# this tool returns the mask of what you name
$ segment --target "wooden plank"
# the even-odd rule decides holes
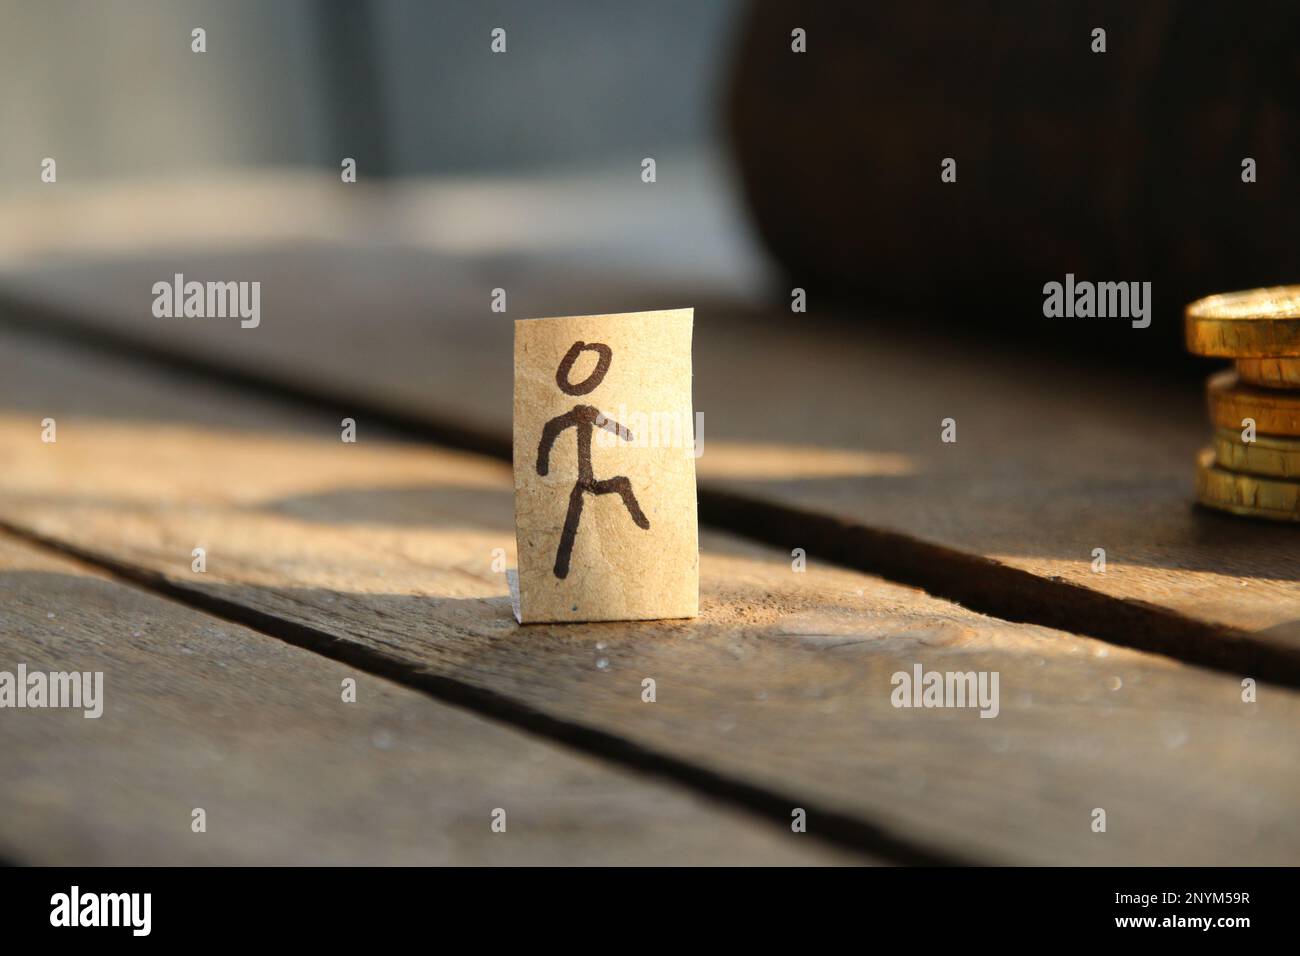
[[[89,359],[41,340],[4,336],[0,356],[0,520],[86,553],[190,600],[282,630],[286,637],[515,721],[541,721],[551,734],[667,767],[681,776],[777,807],[807,808],[811,827],[840,840],[887,843],[898,857],[1045,863],[1295,863],[1300,846],[1293,810],[1300,793],[1294,732],[1300,701],[1294,692],[1262,685],[1258,703],[1243,703],[1238,679],[1045,628],[1006,624],[903,586],[815,563],[795,574],[789,556],[720,536],[706,536],[701,563],[702,616],[697,622],[517,627],[502,576],[491,570],[494,548],[512,552],[510,475],[504,463],[389,440],[372,427],[354,446],[340,443],[335,423],[115,360]],[[997,671],[1001,712],[985,720],[972,709],[902,709],[892,705],[893,675],[920,664],[928,671]],[[58,444],[41,444],[38,422],[49,415],[60,420]],[[191,548],[207,548],[207,572],[191,571]],[[1097,807],[1108,813],[1107,833],[1090,829]],[[641,699],[644,679],[656,680],[656,702]]]
[[[1052,625],[1300,687],[1300,564],[1292,528],[1236,520],[1191,506],[1194,452],[1211,437],[1199,391],[1110,372],[1006,354],[1005,349],[926,335],[909,323],[821,325],[813,334],[804,315],[758,313],[697,299],[696,407],[705,413],[705,451],[699,467],[703,519],[928,588],[1000,616]],[[201,256],[190,247],[163,254],[26,267],[7,287],[72,310],[85,324],[340,402],[430,427],[470,448],[508,453],[511,318],[687,304],[691,301],[603,268],[597,276],[561,256],[456,257],[378,245],[237,247]],[[255,331],[226,320],[154,320],[144,289],[176,272],[202,277],[261,277],[265,320]],[[372,224],[389,199],[358,201],[350,214]],[[315,217],[347,217],[321,192],[308,207]],[[490,312],[491,289],[508,290],[509,313]],[[941,421],[957,419],[957,443],[941,442]],[[1107,551],[1106,573],[1092,570],[1096,548]],[[421,190],[400,194],[419,209]]]
[[[420,693],[111,579],[81,564],[0,535],[0,670],[102,672],[103,715],[88,720],[81,710],[0,710],[0,853],[10,860],[43,865],[309,864],[821,864],[865,860],[795,835],[666,783],[611,766],[436,701]],[[192,832],[192,810],[206,811],[206,832]],[[506,810],[506,832],[492,833],[494,809]],[[342,701],[344,679],[356,681],[355,703]]]

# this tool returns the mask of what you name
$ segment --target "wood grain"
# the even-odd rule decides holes
[[[422,427],[463,446],[507,456],[510,427],[510,324],[514,317],[696,304],[696,408],[704,413],[705,452],[699,463],[702,520],[936,591],[993,614],[1062,628],[1300,687],[1300,554],[1292,528],[1234,519],[1193,506],[1193,459],[1210,434],[1199,392],[1038,357],[1033,362],[972,340],[932,334],[900,320],[810,327],[811,318],[782,311],[758,313],[716,301],[686,299],[615,270],[587,271],[560,256],[455,256],[373,243],[247,247],[205,254],[195,248],[25,266],[8,278],[7,288],[61,308],[63,321],[124,337],[136,347],[182,356],[410,427]],[[265,320],[255,331],[226,320],[155,320],[148,311],[150,283],[179,270],[198,277],[261,277]],[[419,186],[343,206],[319,193],[300,216],[356,217],[374,226],[377,210],[420,200]],[[490,312],[491,289],[508,288],[509,313]],[[957,421],[957,442],[941,442],[941,422]],[[1092,570],[1096,548],[1107,551],[1106,573]]]
[[[504,577],[491,569],[494,549],[512,550],[510,477],[505,464],[393,440],[371,427],[354,446],[339,442],[336,423],[128,364],[6,334],[0,357],[0,520],[121,569],[194,603],[271,628],[292,640],[547,733],[775,809],[805,807],[811,829],[847,843],[884,845],[897,858],[1043,863],[1294,863],[1300,856],[1295,692],[1261,685],[1258,703],[1243,703],[1238,679],[1045,628],[1007,624],[903,586],[814,562],[797,574],[788,555],[716,535],[705,536],[701,564],[702,618],[691,622],[518,627],[511,616]],[[892,676],[917,664],[938,671],[998,671],[1001,713],[987,720],[971,709],[902,709],[891,706]],[[59,419],[59,443],[41,444],[39,421],[49,415]],[[207,548],[207,572],[191,571],[191,548]],[[1107,810],[1107,832],[1091,832],[1094,809]],[[642,700],[646,678],[656,681],[656,702]]]
[[[431,699],[425,695],[116,581],[81,564],[0,535],[0,670],[103,672],[105,705],[101,718],[87,719],[80,710],[0,710],[0,854],[11,860],[40,865],[246,865],[817,864],[865,861],[700,798],[687,790],[616,768]],[[191,813],[198,806],[206,811],[206,833],[193,833]],[[495,808],[506,809],[506,832],[489,829]],[[355,703],[342,701],[344,679],[356,681]]]

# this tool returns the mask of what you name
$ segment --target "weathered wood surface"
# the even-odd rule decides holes
[[[404,198],[420,209],[420,188],[346,202],[315,190],[296,215],[304,230],[326,218],[334,245],[281,244],[239,249],[238,233],[257,235],[258,208],[228,202],[224,251],[203,253],[193,245],[125,258],[85,256],[65,265],[25,263],[6,279],[8,289],[66,309],[82,324],[120,334],[145,348],[174,352],[356,407],[430,426],[453,440],[506,455],[509,446],[511,319],[520,317],[696,304],[696,407],[705,414],[705,452],[699,463],[702,518],[927,588],[1001,616],[1056,626],[1230,670],[1300,685],[1300,552],[1293,528],[1238,520],[1192,506],[1193,455],[1211,437],[1200,392],[1120,374],[1019,357],[973,343],[926,337],[904,322],[808,327],[809,318],[784,311],[763,315],[623,278],[615,270],[583,271],[571,258],[503,255],[453,257],[419,248],[381,245],[383,213],[396,220]],[[261,327],[246,330],[225,319],[154,319],[150,285],[176,272],[202,279],[258,278],[263,282]],[[367,225],[369,241],[343,245],[348,220]],[[490,312],[491,290],[508,291],[508,314]],[[957,420],[957,443],[941,442],[941,421]],[[1092,570],[1096,548],[1106,550],[1107,572]],[[253,227],[232,224],[238,211]]]
[[[0,356],[0,520],[111,564],[197,604],[215,607],[350,662],[603,751],[659,766],[698,784],[742,795],[776,813],[805,807],[811,829],[847,842],[884,845],[895,858],[1056,863],[1294,863],[1300,860],[1296,726],[1300,696],[1262,685],[1258,703],[1243,703],[1238,679],[1041,627],[1006,624],[903,586],[815,563],[795,574],[787,555],[715,535],[705,537],[701,567],[703,616],[694,622],[518,627],[511,616],[504,577],[490,570],[495,547],[513,552],[509,471],[505,463],[393,441],[363,423],[357,445],[340,443],[336,422],[151,371],[141,364],[87,357],[39,340],[5,334]],[[902,709],[891,706],[891,676],[919,664],[927,670],[999,671],[1000,714],[985,720],[972,709]],[[58,419],[58,443],[40,443],[40,420]],[[207,573],[191,571],[191,549],[207,548]],[[1091,832],[1094,808],[1107,811],[1107,833]],[[656,703],[642,701],[644,678],[656,680]]]
[[[709,801],[675,785],[623,770],[430,699],[426,695],[108,578],[84,565],[0,534],[0,670],[103,672],[103,716],[88,720],[81,710],[0,710],[0,855],[8,861],[42,865],[311,864],[819,864],[863,860]],[[489,829],[496,808],[506,810],[506,832]],[[206,811],[206,832],[192,832],[192,811]],[[356,702],[343,702],[343,680],[356,681]]]

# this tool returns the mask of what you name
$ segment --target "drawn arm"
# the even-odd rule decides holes
[[[596,417],[595,424],[601,428],[615,435],[625,441],[631,442],[634,440],[632,433],[627,428],[611,418],[607,417],[602,413]]]
[[[545,424],[538,448],[537,473],[543,476],[547,475],[549,470],[549,458],[550,452],[558,436],[567,428],[578,424],[576,410],[552,419]]]

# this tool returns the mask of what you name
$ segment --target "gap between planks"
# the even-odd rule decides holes
[[[791,576],[788,559],[767,549],[714,539],[701,560],[709,611],[692,624],[516,628],[499,574],[488,575],[484,555],[512,533],[507,465],[391,438],[345,450],[319,414],[287,415],[281,406],[132,362],[19,339],[3,352],[8,414],[5,517],[9,522],[150,577],[306,628],[304,640],[330,640],[452,682],[450,692],[505,697],[515,711],[617,734],[619,741],[773,794],[801,793],[800,805],[833,809],[946,858],[991,861],[1221,861],[1249,851],[1268,861],[1293,860],[1295,779],[1287,759],[1300,696],[1281,690],[1243,708],[1235,680],[1047,629],[1000,623],[912,590],[823,565]],[[902,712],[889,704],[890,671],[918,663],[1003,672],[1002,719],[986,722],[970,711]],[[39,408],[69,416],[72,442],[37,444],[27,414]],[[227,561],[201,582],[189,573],[189,548],[216,533]],[[1081,821],[1091,806],[1108,806],[1117,823],[1115,840],[1098,840]],[[653,673],[670,692],[647,712],[634,679]]]
[[[10,787],[0,787],[2,865],[188,864],[253,864],[366,865],[596,863],[663,865],[679,862],[804,865],[879,864],[881,859],[847,852],[816,833],[792,836],[788,829],[675,783],[634,772],[387,679],[369,674],[262,632],[228,622],[23,536],[0,535],[0,619],[5,625],[5,646],[41,669],[57,653],[61,670],[104,671],[108,704],[98,721],[8,718],[0,753]],[[489,834],[485,816],[496,803],[524,817],[509,841]],[[192,843],[188,802],[200,796],[218,826]],[[355,700],[340,705],[339,678],[361,678]]]
[[[585,725],[562,720],[487,689],[419,669],[361,645],[345,643],[324,631],[175,583],[158,573],[113,560],[57,539],[50,538],[0,519],[0,531],[27,543],[80,561],[117,579],[209,615],[242,626],[376,676],[421,691],[439,702],[456,706],[537,737],[688,788],[783,827],[789,827],[790,807],[801,806],[818,819],[816,838],[832,846],[862,853],[886,863],[929,866],[978,865],[979,861],[934,850],[897,837],[865,821],[799,797],[782,794],[637,745],[633,741]]]
[[[1047,626],[1235,675],[1246,674],[1282,686],[1300,689],[1300,649],[1242,630],[1200,621],[1152,604],[1115,597],[1059,579],[1053,579],[886,529],[876,528],[731,491],[704,486],[698,489],[700,522],[764,543],[788,548],[797,543],[820,559],[912,586],[1006,621]],[[316,412],[364,418],[409,438],[511,461],[511,436],[419,412],[408,413],[370,400],[278,379],[142,340],[78,318],[65,309],[54,308],[1,292],[0,322],[17,329],[138,361],[142,360]]]

